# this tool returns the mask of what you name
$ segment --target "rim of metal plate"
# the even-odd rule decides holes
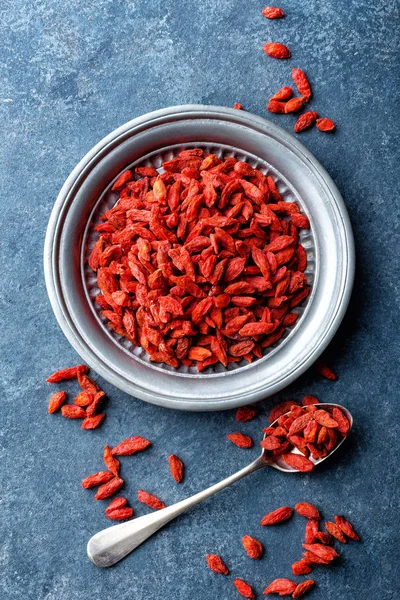
[[[312,364],[330,342],[344,315],[351,295],[355,266],[354,244],[350,221],[340,193],[326,171],[309,151],[294,137],[265,119],[246,112],[223,107],[188,105],[165,108],[136,118],[111,133],[90,150],[70,174],[59,193],[50,218],[45,241],[44,262],[46,285],[53,310],[61,328],[69,341],[89,366],[114,385],[132,395],[157,405],[186,410],[217,410],[237,407],[278,392],[292,382]],[[81,269],[82,245],[94,205],[114,177],[130,164],[155,151],[178,144],[190,146],[194,142],[228,146],[258,158],[291,185],[311,219],[316,252],[318,274],[312,297],[298,325],[279,350],[250,366],[204,378],[200,376],[172,377],[168,371],[154,369],[142,362],[136,361],[105,332],[88,301]]]

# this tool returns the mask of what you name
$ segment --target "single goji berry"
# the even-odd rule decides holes
[[[282,18],[286,15],[285,14],[281,8],[268,6],[263,9],[262,8],[262,12],[263,16],[269,19],[273,19]]]
[[[302,400],[302,404],[303,406],[307,406],[312,405],[319,404],[319,400],[314,396],[310,395],[305,395]]]
[[[319,529],[319,523],[317,519],[313,518],[312,518],[308,520],[308,521],[305,528],[305,542],[306,544],[310,544],[314,543],[316,537]]]
[[[106,512],[106,516],[110,519],[119,521],[129,519],[133,516],[134,512],[133,508],[129,507],[125,507],[121,508],[118,508],[111,511]]]
[[[140,436],[132,436],[124,440],[112,449],[112,454],[115,455],[124,455],[122,456],[130,455],[143,450],[150,446],[151,442]]]
[[[128,500],[124,497],[116,497],[114,500],[113,499],[105,510],[105,514],[108,515],[108,513],[113,511],[114,510],[119,509],[127,505]]]
[[[114,474],[115,477],[117,477],[119,472],[120,466],[120,462],[113,456],[111,448],[107,445],[104,446],[103,458],[105,465],[110,472]]]
[[[325,522],[325,527],[328,532],[335,538],[342,543],[347,543],[347,541],[340,527],[336,523],[328,521],[329,522]]]
[[[336,428],[338,427],[338,423],[331,416],[327,411],[323,409],[319,409],[311,413],[311,417],[321,425],[327,428]]]
[[[267,514],[261,519],[260,524],[266,526],[273,525],[287,520],[292,517],[293,513],[293,509],[288,506],[283,506]]]
[[[302,559],[292,564],[292,573],[295,575],[304,575],[308,574],[312,571],[312,567],[308,564],[306,560]]]
[[[85,478],[82,482],[82,487],[86,489],[104,484],[110,481],[114,477],[112,473],[107,471],[101,471]]]
[[[206,557],[206,561],[209,568],[216,573],[220,574],[227,575],[229,574],[229,570],[220,556],[215,554],[208,554]]]
[[[66,400],[67,394],[65,391],[59,391],[52,395],[49,401],[48,406],[48,413],[52,414],[53,413],[59,410]]]
[[[241,448],[249,448],[253,446],[253,441],[251,437],[243,434],[239,432],[235,432],[237,433],[232,433],[225,436],[237,446]]]
[[[307,551],[311,552],[322,559],[330,562],[336,557],[340,556],[339,555],[334,548],[318,543],[311,544],[301,544]]]
[[[298,584],[292,595],[292,598],[296,598],[295,599],[303,597],[315,584],[314,580],[309,579],[311,580],[306,580]]]
[[[234,103],[233,108],[239,110],[244,110],[244,106],[243,108],[242,104],[238,103]]]
[[[244,535],[242,539],[242,543],[249,557],[255,559],[260,559],[263,553],[263,547],[261,543],[256,539],[248,535]]]
[[[58,370],[47,378],[46,381],[52,383],[56,383],[65,380],[76,378],[78,375],[78,373],[87,373],[89,370],[86,365],[79,365],[74,367],[63,369]]]
[[[281,416],[289,412],[292,406],[296,403],[291,400],[289,400],[281,403],[274,407],[271,411],[269,417],[269,422],[272,423],[278,419]]]
[[[360,537],[358,535],[354,530],[352,525],[342,516],[335,516],[335,519],[336,523],[340,528],[345,535],[351,539],[355,541],[360,541]]]
[[[243,406],[238,409],[236,413],[236,421],[242,422],[246,422],[251,420],[257,415],[258,411],[255,407],[251,406]]]
[[[86,417],[86,413],[84,409],[81,407],[74,405],[66,404],[61,407],[61,410],[62,416],[67,418],[74,419],[83,419]]]
[[[304,103],[303,97],[296,97],[287,101],[285,104],[284,110],[286,114],[296,112],[300,110],[303,106],[303,101]]]
[[[304,456],[297,454],[291,453],[282,454],[282,459],[291,467],[299,471],[304,472],[309,472],[314,469],[314,464],[309,459]]]
[[[170,471],[172,476],[177,483],[179,483],[183,480],[183,476],[184,466],[182,460],[178,457],[176,455],[172,454],[173,455],[170,455],[168,460],[169,462]]]
[[[296,134],[310,127],[315,123],[318,116],[318,113],[313,111],[310,111],[303,113],[298,119],[294,126],[294,130]]]
[[[302,70],[297,68],[292,68],[292,77],[294,81],[298,91],[304,99],[305,102],[309,102],[311,95],[311,88],[310,84],[306,75]]]
[[[275,579],[264,591],[263,594],[265,595],[278,593],[280,596],[292,594],[296,588],[296,583],[288,579],[284,578]]]
[[[283,101],[287,100],[291,98],[293,94],[293,89],[287,86],[284,86],[270,98],[272,99],[270,100]]]
[[[315,367],[318,372],[324,377],[328,379],[333,381],[337,379],[337,376],[323,360],[319,359],[315,362]]]
[[[330,132],[334,130],[335,128],[335,124],[331,119],[325,118],[318,118],[316,121],[316,125],[317,129],[323,132]]]
[[[100,500],[108,498],[121,488],[124,482],[120,477],[114,477],[109,481],[100,486],[95,496],[95,500]]]
[[[318,510],[314,505],[307,502],[302,502],[297,504],[296,503],[295,508],[296,512],[302,516],[306,517],[308,519],[313,519],[320,520],[321,516]]]
[[[161,509],[165,508],[165,505],[160,499],[153,495],[143,490],[139,489],[138,492],[138,496],[137,494],[138,499],[141,503],[145,504],[151,508],[156,509]]]
[[[243,579],[237,578],[232,581],[240,595],[246,598],[251,599],[255,598],[255,595],[253,590],[251,586],[246,582]]]
[[[263,47],[264,51],[268,56],[279,59],[287,59],[291,57],[290,50],[284,44],[275,42],[268,42]]]

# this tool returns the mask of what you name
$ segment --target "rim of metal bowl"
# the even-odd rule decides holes
[[[89,151],[70,174],[59,193],[50,218],[46,236],[44,252],[44,264],[46,284],[51,304],[60,327],[72,345],[86,362],[97,372],[111,383],[130,394],[153,404],[187,410],[213,410],[233,408],[258,400],[281,390],[294,380],[310,366],[327,346],[335,333],[346,311],[352,290],[355,266],[354,244],[350,221],[341,196],[330,176],[310,152],[294,137],[265,119],[246,112],[222,107],[195,105],[186,105],[161,109],[136,118],[123,125],[108,135]],[[192,387],[184,389],[182,395],[171,395],[168,390],[170,374],[167,370],[162,373],[165,378],[164,386],[154,391],[148,381],[140,381],[140,373],[127,373],[116,364],[110,365],[106,357],[91,338],[80,330],[74,310],[67,300],[61,274],[64,266],[59,263],[66,218],[79,189],[87,177],[105,157],[124,142],[150,127],[154,127],[168,123],[174,127],[186,119],[215,119],[240,128],[246,127],[273,138],[290,150],[304,163],[304,168],[311,172],[336,209],[336,217],[343,254],[340,288],[337,293],[335,310],[318,342],[311,345],[306,355],[288,372],[278,375],[275,380],[264,386],[257,362],[253,363],[255,384],[241,390],[236,377],[229,383],[225,376],[225,392],[204,394],[204,390],[197,390],[195,385],[202,380],[201,375],[189,376]],[[219,374],[232,375],[235,371]],[[240,151],[240,139],[236,145]],[[243,369],[237,369],[237,377]],[[189,140],[185,145],[194,145]],[[143,155],[149,153],[144,149]]]

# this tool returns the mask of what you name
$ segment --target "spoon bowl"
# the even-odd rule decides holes
[[[88,542],[87,551],[90,560],[99,567],[107,567],[116,563],[135,549],[158,530],[175,518],[192,507],[247,475],[254,472],[263,467],[269,466],[286,473],[300,472],[285,463],[281,457],[276,457],[272,460],[264,448],[260,456],[250,464],[222,481],[184,500],[160,510],[105,529],[94,535]],[[341,405],[335,404],[319,404],[315,406],[326,408],[338,408],[344,413],[350,424],[349,431],[332,449],[326,456],[317,460],[310,458],[314,464],[318,465],[332,455],[341,445],[348,435],[353,425],[353,419],[351,413]],[[299,450],[295,449],[291,453],[300,454]],[[272,423],[272,426],[276,424],[277,420]]]

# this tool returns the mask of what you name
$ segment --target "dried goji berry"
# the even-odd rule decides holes
[[[309,579],[311,580],[306,580],[298,584],[292,595],[292,598],[296,598],[295,599],[303,597],[315,584],[314,580]]]
[[[270,99],[266,108],[270,112],[278,114],[284,114],[285,112],[286,103],[275,99]]]
[[[336,523],[328,521],[329,522],[325,522],[325,527],[328,532],[335,538],[342,543],[347,543],[347,541],[340,527]]]
[[[253,446],[253,441],[251,437],[243,434],[239,432],[235,432],[237,433],[232,433],[225,436],[237,446],[241,448],[249,448]]]
[[[268,56],[279,59],[286,59],[290,58],[291,54],[288,48],[284,44],[275,42],[268,42],[263,47],[264,51]]]
[[[59,391],[52,395],[49,401],[48,406],[48,413],[52,414],[53,413],[59,410],[66,400],[67,394],[65,391]]]
[[[83,429],[94,429],[98,427],[104,419],[105,415],[106,414],[102,413],[89,417],[87,416],[83,421],[81,427]]]
[[[293,94],[293,89],[287,86],[284,86],[277,92],[271,97],[271,100],[283,101],[287,100],[291,98]]]
[[[311,544],[301,544],[307,551],[311,552],[322,559],[331,562],[334,558],[339,556],[339,555],[334,548],[317,543]]]
[[[297,68],[292,68],[292,77],[294,81],[298,91],[304,99],[306,103],[310,101],[311,95],[311,88],[310,84],[306,75],[302,70]]]
[[[321,425],[328,428],[337,428],[338,424],[331,416],[326,410],[320,409],[315,411],[311,414],[311,417]]]
[[[184,466],[182,460],[178,457],[176,455],[172,454],[173,455],[170,455],[168,460],[171,474],[177,483],[179,483],[183,480],[183,476]]]
[[[302,516],[306,517],[308,519],[314,519],[318,520],[321,518],[320,514],[318,510],[314,505],[307,502],[303,502],[296,504],[295,507],[296,512]]]
[[[81,407],[74,405],[66,404],[61,407],[61,410],[62,416],[67,418],[74,419],[83,419],[86,417],[86,413],[84,409]]]
[[[110,472],[114,474],[117,478],[119,472],[120,466],[120,462],[113,455],[111,449],[108,445],[104,446],[103,458],[105,465]]]
[[[297,134],[298,133],[310,127],[315,123],[318,116],[318,113],[313,111],[309,111],[304,113],[298,118],[298,119],[294,126],[294,130]]]
[[[281,403],[275,406],[271,411],[269,417],[269,422],[272,423],[282,415],[290,411],[291,407],[296,404],[294,401],[290,400]]]
[[[72,379],[77,377],[79,373],[87,373],[89,370],[86,365],[80,365],[73,367],[59,370],[54,373],[45,380],[51,383],[55,383],[59,382],[63,380]]]
[[[334,130],[335,128],[335,124],[331,119],[325,118],[318,118],[316,121],[316,125],[317,129],[323,132],[330,132]]]
[[[304,575],[308,574],[312,571],[312,567],[308,564],[306,560],[302,559],[292,564],[292,573],[295,575]]]
[[[269,19],[274,19],[281,18],[285,16],[285,14],[281,8],[275,7],[267,6],[269,7],[265,7],[262,11],[263,16]]]
[[[315,362],[315,367],[318,372],[324,377],[328,379],[333,381],[337,379],[337,376],[323,360],[319,359]]]
[[[127,505],[128,500],[124,497],[116,497],[115,499],[111,501],[111,502],[105,510],[105,514],[107,515],[114,510],[119,509]]]
[[[348,433],[350,429],[350,423],[346,416],[345,416],[341,410],[336,407],[334,407],[332,412],[332,416],[335,421],[336,421],[338,425],[337,429],[342,436],[347,436]]]
[[[95,500],[102,500],[108,498],[121,488],[124,482],[120,477],[114,477],[109,481],[100,486],[95,496]]]
[[[263,547],[261,543],[256,539],[248,535],[244,535],[242,539],[242,543],[249,557],[253,559],[260,559],[263,553]]]
[[[82,482],[82,487],[86,489],[104,484],[110,481],[114,477],[112,473],[107,471],[101,471],[85,478]]]
[[[111,450],[113,455],[131,455],[135,453],[143,450],[150,446],[151,442],[140,436],[132,436],[121,442]]]
[[[244,107],[239,103],[234,103],[233,108],[239,110],[244,110]]]
[[[340,528],[345,535],[351,539],[355,541],[360,541],[360,537],[358,535],[354,530],[352,525],[342,516],[335,516],[335,519],[336,523]]]
[[[85,407],[89,405],[93,400],[93,395],[91,392],[87,391],[82,391],[75,397],[74,402],[74,404],[78,406]]]
[[[296,583],[288,579],[284,578],[275,579],[264,591],[263,594],[265,595],[278,593],[280,596],[292,594],[296,588]]]
[[[288,506],[283,506],[267,514],[261,519],[260,524],[264,526],[273,525],[287,520],[292,517],[293,513],[293,509]]]
[[[246,422],[251,420],[257,415],[258,411],[255,407],[251,406],[243,406],[238,409],[236,413],[236,421],[242,422]]]
[[[255,595],[253,590],[249,584],[242,579],[238,578],[237,578],[232,581],[240,595],[246,598],[251,599],[255,598]]]
[[[133,516],[134,512],[133,508],[129,507],[125,507],[121,508],[118,508],[111,511],[106,512],[106,515],[108,519],[119,521],[129,519]]]
[[[319,401],[315,396],[309,395],[305,396],[304,396],[302,400],[302,404],[303,406],[307,406],[312,405],[319,404]]]
[[[145,504],[151,508],[156,509],[161,509],[165,508],[165,505],[160,499],[153,495],[143,490],[139,489],[138,492],[138,496],[137,494],[138,499],[141,503]]]
[[[287,454],[282,454],[282,459],[291,467],[299,471],[304,472],[309,472],[314,469],[314,464],[306,457],[299,454],[289,453],[285,453]]]
[[[206,557],[206,561],[209,568],[216,573],[220,574],[227,575],[229,574],[229,570],[220,556],[215,554],[208,554]]]
[[[304,102],[303,97],[296,97],[289,100],[289,101],[285,103],[284,111],[286,114],[295,112],[299,111],[302,107]]]
[[[319,523],[317,519],[312,518],[308,520],[308,521],[305,528],[305,543],[308,544],[312,544],[315,540],[319,527]]]

